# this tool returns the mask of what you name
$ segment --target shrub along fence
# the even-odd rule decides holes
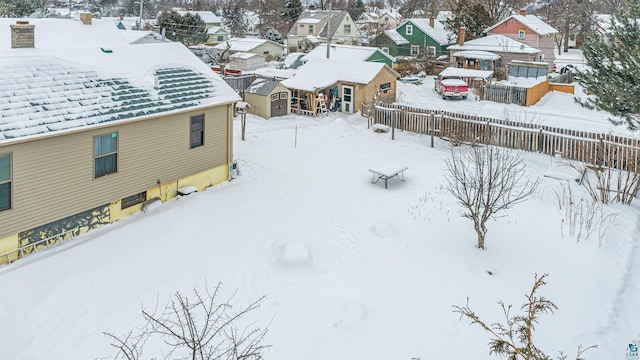
[[[560,128],[531,123],[469,115],[440,110],[410,107],[402,105],[378,103],[369,107],[363,106],[362,114],[368,114],[370,125],[381,124],[391,127],[393,135],[396,130],[432,135],[455,143],[486,144],[546,154],[552,156],[559,154],[564,158],[593,165],[604,166],[637,172],[640,161],[640,140],[606,133],[598,133]]]

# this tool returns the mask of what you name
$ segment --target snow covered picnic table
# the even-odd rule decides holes
[[[387,164],[379,167],[367,170],[372,173],[372,183],[376,183],[380,180],[384,180],[385,188],[387,190],[387,184],[389,179],[397,176],[401,181],[405,180],[403,175],[404,171],[409,167],[396,164]]]

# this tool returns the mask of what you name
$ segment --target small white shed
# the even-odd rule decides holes
[[[244,52],[238,52],[229,56],[229,67],[233,69],[245,71],[249,71],[254,70],[265,67],[265,57],[257,54]]]

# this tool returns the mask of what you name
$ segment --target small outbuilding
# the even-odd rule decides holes
[[[244,71],[249,71],[254,70],[265,67],[265,57],[257,54],[244,52],[238,52],[229,56],[229,67],[233,69]]]
[[[245,102],[250,103],[249,113],[268,119],[272,117],[287,115],[291,113],[290,95],[290,91],[277,81],[258,78],[245,90]]]

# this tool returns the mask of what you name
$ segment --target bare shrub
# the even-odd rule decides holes
[[[194,288],[192,298],[185,296],[179,292],[174,293],[169,303],[160,311],[149,311],[143,308],[142,313],[146,323],[137,333],[132,331],[121,337],[108,332],[103,332],[110,340],[112,346],[118,349],[116,359],[138,360],[142,358],[144,345],[151,339],[162,341],[164,347],[160,349],[166,359],[186,358],[196,360],[226,359],[231,360],[263,360],[262,353],[271,346],[262,344],[268,329],[252,328],[239,328],[239,320],[258,308],[264,299],[263,297],[233,313],[231,301],[235,294],[220,303],[217,299],[221,286],[220,282],[211,293],[207,288],[204,294]]]
[[[562,216],[561,231],[563,238],[566,231],[570,237],[574,239],[578,242],[589,239],[595,233],[597,234],[599,243],[601,245],[608,226],[615,220],[617,214],[613,213],[606,213],[602,203],[590,197],[579,196],[573,193],[570,184],[562,184],[560,189],[555,191],[556,199],[555,204]]]
[[[445,160],[447,169],[445,176],[448,184],[447,189],[464,209],[462,216],[472,220],[477,236],[477,246],[481,249],[485,249],[486,223],[490,218],[494,218],[500,213],[523,201],[534,192],[540,180],[529,180],[525,173],[525,165],[522,159],[522,152],[513,150],[490,146],[475,146],[468,148],[452,148],[451,158]]]
[[[505,305],[502,299],[498,302],[505,317],[505,322],[488,324],[482,320],[469,306],[469,297],[465,306],[453,305],[454,313],[460,314],[460,319],[466,318],[472,324],[476,324],[490,334],[491,338],[489,342],[490,353],[512,360],[550,360],[551,358],[543,353],[534,343],[533,333],[541,315],[548,313],[553,314],[558,308],[552,301],[536,294],[540,287],[546,284],[547,273],[538,277],[536,273],[534,284],[530,292],[525,295],[527,300],[520,308],[522,315],[511,315],[512,305]],[[585,348],[580,345],[577,352],[576,360],[583,360],[582,356],[587,350],[598,347],[594,345]],[[559,360],[566,360],[564,353],[560,352]]]

